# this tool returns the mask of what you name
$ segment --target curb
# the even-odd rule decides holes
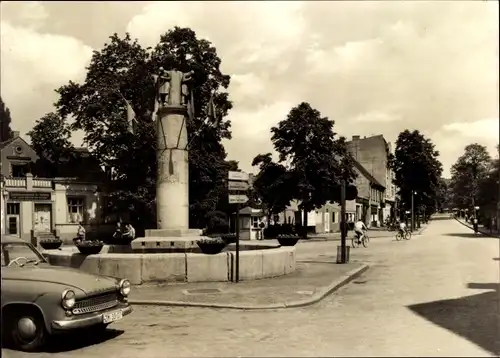
[[[498,235],[493,234],[481,231],[482,230],[478,230],[478,233],[482,235],[494,238],[499,238],[500,236]],[[454,218],[455,220],[464,226],[472,230],[474,230],[472,226],[470,226],[462,221],[456,218]]]
[[[177,301],[166,301],[144,300],[139,300],[129,299],[129,304],[148,306],[159,306],[182,307],[214,308],[219,309],[250,310],[267,310],[276,309],[295,308],[308,306],[319,302],[335,291],[346,285],[361,275],[369,269],[369,265],[364,264],[360,267],[352,270],[341,278],[335,281],[308,299],[289,302],[265,305],[237,305],[213,303],[201,303]]]

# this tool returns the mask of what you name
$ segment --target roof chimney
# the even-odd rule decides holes
[[[358,135],[353,135],[352,138],[353,141],[361,139],[360,138],[360,136]]]
[[[12,138],[18,138],[20,136],[20,132],[18,131],[12,131]]]

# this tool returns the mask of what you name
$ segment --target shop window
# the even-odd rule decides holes
[[[76,223],[83,222],[84,220],[84,198],[69,198],[67,199],[68,203],[68,222],[71,223]]]

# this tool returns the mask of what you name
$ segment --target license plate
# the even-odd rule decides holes
[[[105,324],[113,322],[119,320],[123,318],[123,315],[121,310],[117,311],[103,314],[103,323]]]

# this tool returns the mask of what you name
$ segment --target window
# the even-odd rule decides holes
[[[332,223],[333,223],[337,222],[334,220],[336,219],[335,216],[335,212],[332,212]]]
[[[258,217],[252,217],[252,224],[253,228],[259,228],[259,221]]]
[[[18,203],[7,203],[7,215],[19,215],[20,213],[20,204]]]
[[[26,175],[29,171],[29,166],[26,164],[11,164],[12,170],[12,177],[17,178],[25,177]]]
[[[84,221],[84,199],[82,198],[68,198],[68,222],[71,223],[78,223]]]

